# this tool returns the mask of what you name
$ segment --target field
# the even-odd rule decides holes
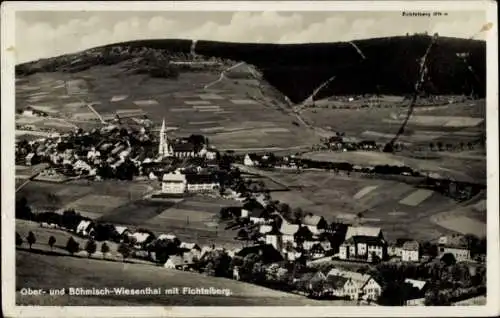
[[[125,306],[187,306],[191,305],[198,306],[232,306],[271,305],[275,306],[328,305],[341,305],[346,303],[341,301],[333,302],[321,302],[312,300],[296,295],[276,291],[232,280],[209,277],[199,274],[166,269],[159,267],[148,265],[103,261],[91,259],[70,257],[50,256],[22,251],[16,251],[16,304],[23,305],[80,306],[86,305]],[[130,296],[117,295],[103,296],[52,296],[46,295],[38,297],[20,295],[19,290],[24,287],[39,288],[43,289],[76,287],[89,288],[122,287],[135,289],[140,288],[160,288],[164,289],[178,287],[181,291],[183,287],[229,289],[232,296],[214,296],[166,295],[154,296],[150,295]]]
[[[415,108],[403,134],[398,141],[411,145],[427,148],[430,142],[436,143],[438,142],[455,144],[459,142],[473,142],[478,139],[479,135],[486,132],[484,121],[486,117],[486,108],[484,99],[468,102],[458,103],[441,106],[419,107]],[[374,140],[380,143],[386,143],[394,137],[402,124],[408,112],[408,108],[375,108],[353,109],[339,109],[311,108],[304,111],[303,116],[309,121],[320,127],[327,128],[337,131],[346,132],[346,136],[369,140]]]
[[[239,205],[239,202],[222,199],[199,197],[188,197],[184,199],[152,200],[146,199],[148,194],[154,192],[156,185],[145,182],[132,184],[118,181],[105,181],[91,184],[72,182],[74,183],[57,184],[33,181],[28,184],[17,193],[18,197],[25,197],[30,205],[36,210],[51,210],[55,211],[73,208],[82,215],[93,219],[118,225],[125,225],[132,229],[137,228],[146,228],[158,235],[172,232],[184,241],[193,242],[204,245],[216,243],[221,246],[232,248],[241,247],[242,243],[234,239],[236,230],[224,230],[225,224],[219,224],[217,217],[221,207]]]
[[[421,159],[414,153],[406,152],[399,154],[385,153],[381,152],[355,151],[340,152],[328,151],[316,151],[303,154],[303,158],[322,161],[339,162],[348,162],[354,165],[369,166],[382,165],[407,166],[421,172],[432,173],[443,178],[449,178],[461,181],[477,183],[486,182],[486,161],[484,156],[478,153],[460,156],[460,153],[437,153],[433,154],[423,153]]]
[[[305,212],[311,212],[324,216],[327,221],[337,220],[352,223],[360,222],[362,224],[381,227],[387,239],[392,240],[404,237],[412,237],[419,240],[431,240],[445,234],[467,231],[480,235],[485,228],[486,209],[480,201],[472,203],[468,202],[460,204],[438,193],[422,189],[418,189],[411,185],[395,181],[386,180],[366,179],[354,176],[339,175],[332,172],[304,171],[300,174],[281,172],[268,173],[273,177],[282,180],[292,186],[301,186],[300,190],[296,189],[286,192],[271,192],[273,199],[288,203],[293,208],[300,207]],[[450,216],[436,220],[444,212],[457,210],[465,208],[470,212],[466,215]],[[362,213],[362,218],[357,218],[357,213]]]
[[[29,124],[39,129],[50,127],[60,131],[77,126],[88,129],[100,126],[99,119],[86,104],[90,104],[105,119],[114,118],[115,114],[129,118],[142,118],[145,114],[158,126],[165,117],[168,126],[177,128],[172,134],[182,136],[194,133],[200,133],[209,137],[211,143],[220,149],[267,147],[289,147],[311,143],[315,141],[313,134],[304,128],[293,125],[293,118],[277,109],[278,101],[270,94],[263,95],[255,81],[225,78],[208,89],[204,89],[205,85],[215,81],[220,75],[216,72],[181,72],[179,79],[162,79],[141,75],[124,74],[122,64],[96,67],[74,74],[57,72],[51,73],[39,73],[23,77],[23,81],[16,83],[16,109],[22,109],[31,106],[63,118],[64,120],[17,117],[16,123]],[[19,136],[38,134],[44,134],[36,130],[19,132]],[[268,85],[263,82],[262,86]]]

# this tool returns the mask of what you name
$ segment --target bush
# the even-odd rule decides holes
[[[36,242],[36,238],[33,232],[31,231],[30,231],[27,237],[27,241],[29,245],[30,250],[31,249],[33,244],[37,243]]]

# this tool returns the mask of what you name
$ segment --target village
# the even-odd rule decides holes
[[[243,170],[278,165],[299,171],[303,166],[293,155],[276,159],[272,153],[264,155],[247,154],[236,160],[227,154],[221,155],[201,134],[183,138],[170,138],[167,134],[168,129],[163,119],[157,142],[144,127],[133,131],[114,125],[90,132],[79,131],[46,139],[42,142],[19,142],[16,146],[16,159],[27,166],[48,162],[49,168],[34,176],[34,180],[57,182],[66,178],[90,178],[97,181],[108,178],[116,178],[132,182],[138,178],[160,183],[160,190],[148,196],[152,200],[168,200],[190,195],[222,197],[234,201],[234,206],[221,207],[218,217],[219,224],[236,231],[235,240],[243,242],[244,248],[230,249],[216,245],[217,241],[210,245],[201,245],[196,242],[181,241],[174,232],[156,233],[145,228],[133,229],[84,217],[74,210],[21,214],[24,219],[36,220],[42,228],[61,229],[88,241],[83,247],[71,237],[65,245],[70,255],[87,252],[89,257],[97,251],[97,242],[102,242],[100,251],[104,258],[111,251],[107,241],[116,243],[116,251],[124,259],[140,259],[170,269],[199,272],[212,276],[231,278],[271,288],[300,294],[317,299],[343,299],[355,301],[361,304],[400,305],[442,305],[484,294],[486,239],[463,235],[443,236],[436,241],[420,241],[410,238],[403,238],[391,244],[387,241],[381,228],[363,225],[359,220],[348,222],[332,221],[273,199],[263,183],[250,185]],[[26,240],[30,247],[37,238],[31,231]],[[24,239],[17,233],[16,243],[22,246]],[[374,144],[363,145],[366,150],[373,150]]]

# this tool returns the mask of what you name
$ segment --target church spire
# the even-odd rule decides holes
[[[165,136],[165,120],[163,117],[162,125],[159,134],[159,151],[158,151],[160,156],[164,156],[165,150],[165,141],[166,143]]]

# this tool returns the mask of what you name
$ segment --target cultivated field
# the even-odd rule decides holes
[[[477,183],[486,182],[486,161],[480,159],[480,155],[475,155],[471,158],[466,155],[462,156],[458,154],[454,155],[437,153],[430,155],[425,159],[426,154],[423,154],[422,158],[415,157],[409,152],[398,154],[370,151],[349,151],[345,152],[329,151],[316,151],[302,154],[303,158],[321,161],[338,162],[348,162],[354,165],[367,166],[384,165],[407,166],[421,172],[432,173],[443,178],[449,178],[461,181]]]
[[[186,72],[181,73],[178,79],[162,79],[141,75],[124,74],[120,65],[95,67],[77,74],[53,73],[39,73],[25,77],[23,82],[16,83],[16,108],[20,109],[30,106],[64,118],[57,123],[52,119],[34,119],[29,123],[36,127],[45,128],[49,126],[57,130],[63,130],[74,125],[88,129],[100,126],[98,118],[87,105],[91,104],[96,111],[104,118],[112,118],[117,114],[122,117],[142,118],[146,114],[157,126],[164,117],[168,126],[178,128],[173,134],[184,135],[195,133],[201,133],[208,136],[212,144],[222,149],[266,147],[289,147],[315,142],[315,137],[307,129],[293,125],[294,118],[278,110],[277,102],[273,96],[264,95],[257,84],[248,80],[226,78],[207,89],[203,87],[219,78],[219,73],[203,72],[192,73]],[[17,118],[17,123],[23,123],[31,119]],[[30,132],[19,132],[19,136],[28,134]]]
[[[462,141],[464,143],[476,141],[480,134],[485,132],[486,105],[484,100],[479,100],[440,106],[416,107],[406,127],[405,133],[401,136],[399,141],[408,144],[424,147],[428,147],[430,142],[455,143]],[[340,109],[312,108],[304,111],[303,116],[316,126],[344,132],[348,136],[363,139],[374,140],[381,143],[387,142],[393,138],[402,124],[408,112],[408,108],[374,108],[352,109]]]
[[[36,210],[45,210],[62,211],[66,209],[74,209],[82,215],[93,219],[118,225],[125,225],[132,229],[139,228],[146,228],[158,235],[165,233],[175,233],[182,241],[193,242],[204,245],[216,243],[231,249],[242,247],[242,243],[234,239],[237,230],[225,230],[225,224],[219,224],[217,217],[221,207],[241,205],[236,201],[205,197],[188,197],[184,199],[158,200],[152,200],[146,199],[148,193],[153,193],[156,185],[148,182],[138,183],[131,183],[116,181],[106,181],[87,184],[83,182],[58,184],[34,181],[29,183],[17,193],[17,197],[25,197],[30,205]]]
[[[464,227],[484,225],[486,213],[485,209],[481,210],[481,201],[474,203],[476,209],[474,214],[467,214],[468,219],[456,219],[455,224],[461,224],[461,229],[457,226],[453,227],[443,222],[436,222],[434,218],[443,212],[462,208],[462,205],[436,192],[416,188],[411,185],[395,181],[358,178],[354,176],[337,175],[332,172],[316,171],[305,171],[299,174],[282,172],[269,173],[274,177],[284,180],[291,186],[301,186],[300,190],[296,189],[286,192],[272,192],[273,199],[288,203],[293,208],[300,207],[305,212],[311,212],[324,216],[328,222],[335,220],[351,223],[358,223],[381,227],[389,240],[405,237],[411,237],[421,240],[430,240],[445,234],[461,232]],[[357,213],[362,213],[362,218],[357,218]],[[473,233],[481,233],[476,229]]]

